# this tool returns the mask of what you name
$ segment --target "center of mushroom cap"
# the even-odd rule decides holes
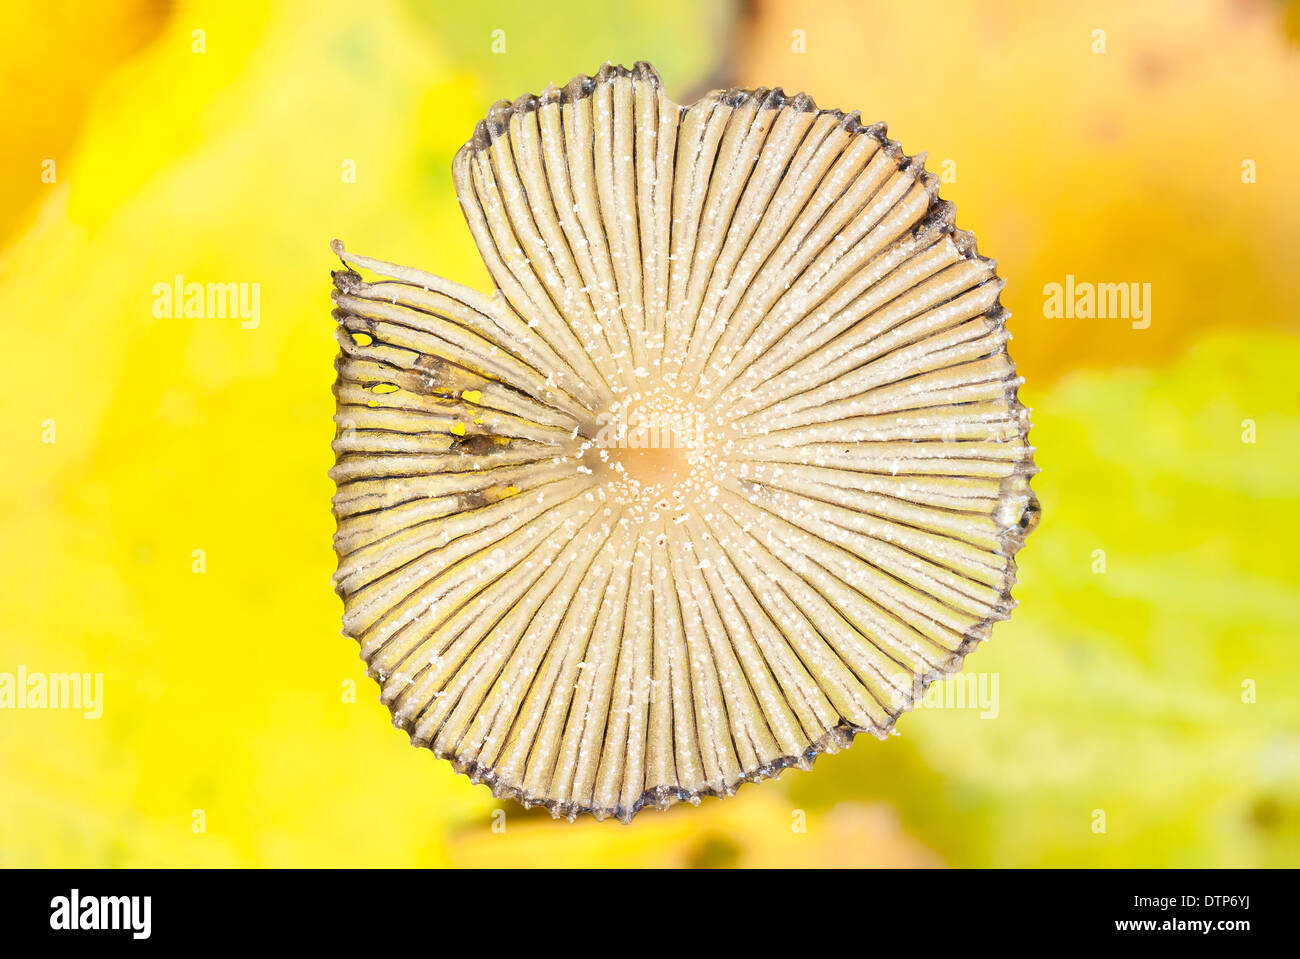
[[[665,389],[635,393],[615,403],[597,418],[597,427],[585,457],[595,474],[608,482],[613,493],[631,505],[649,510],[679,509],[702,496],[713,496],[721,460],[723,438],[709,416],[692,402]]]

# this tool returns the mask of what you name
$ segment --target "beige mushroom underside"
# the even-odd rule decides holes
[[[921,157],[909,158],[877,127],[777,91],[718,91],[683,109],[668,101],[653,68],[638,63],[494,107],[452,164],[461,206],[498,292],[489,296],[429,274],[335,249],[348,268],[334,274],[337,333],[336,545],[346,633],[356,638],[398,726],[495,792],[566,815],[629,818],[642,807],[723,794],[847,744],[859,730],[883,735],[934,679],[952,671],[1013,607],[1014,555],[1037,517],[1028,413],[1019,402],[995,267],[955,225]],[[678,483],[637,485],[626,443],[605,450],[601,423],[653,400],[699,417]]]

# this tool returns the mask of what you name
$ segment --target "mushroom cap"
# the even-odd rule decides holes
[[[422,271],[352,254],[334,241],[345,268],[333,274],[338,344],[335,537],[344,620],[400,729],[494,792],[572,819],[581,812],[628,821],[641,807],[720,796],[847,745],[859,731],[884,737],[934,680],[952,673],[1014,606],[1015,555],[1040,512],[1028,481],[1036,471],[994,261],[980,255],[920,157],[907,157],[884,128],[775,89],[714,91],[685,108],[668,101],[654,68],[638,62],[494,105],[452,162],[458,199],[497,291],[490,296]]]

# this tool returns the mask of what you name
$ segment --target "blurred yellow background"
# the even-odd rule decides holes
[[[283,3],[272,5],[130,0],[117,4],[18,2],[0,41],[6,123],[0,133],[0,315],[5,325],[0,516],[0,670],[103,673],[102,718],[70,710],[0,710],[0,865],[1300,865],[1300,560],[1300,256],[1300,13],[1277,0],[1072,4],[1004,3],[631,0],[625,3]],[[921,708],[884,744],[871,740],[727,800],[641,814],[633,825],[562,822],[497,801],[393,730],[351,642],[338,635],[341,606],[331,590],[332,337],[329,240],[485,288],[487,282],[453,194],[449,160],[492,101],[637,58],[653,61],[680,102],[714,85],[777,86],[885,121],[908,153],[923,151],[983,252],[998,258],[1038,454],[1043,522],[1020,557],[1019,611],[966,666],[997,688],[997,709]],[[1150,324],[1045,316],[1045,284],[1151,283]],[[155,318],[154,285],[185,281],[260,284],[260,320]]]

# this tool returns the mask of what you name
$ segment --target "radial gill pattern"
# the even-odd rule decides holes
[[[884,129],[777,89],[718,91],[685,108],[668,101],[652,67],[638,63],[494,106],[452,164],[462,210],[497,290],[489,296],[427,273],[335,249],[347,268],[333,274],[337,340],[336,588],[345,601],[345,622],[400,729],[496,793],[571,818],[582,812],[628,820],[642,807],[721,795],[849,744],[857,731],[885,735],[932,681],[952,671],[1013,607],[1014,555],[1039,512],[1028,482],[1035,471],[993,261],[979,254],[919,157],[907,157]]]

